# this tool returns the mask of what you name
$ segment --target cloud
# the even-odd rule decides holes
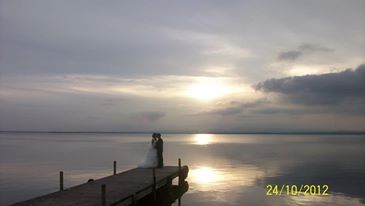
[[[262,106],[270,103],[270,101],[269,100],[265,98],[261,98],[251,102],[244,102],[246,103],[235,101],[231,101],[228,106],[221,108],[210,110],[211,111],[201,113],[201,114],[206,115],[210,115],[227,116],[231,116],[238,115],[242,114],[251,109],[255,109]]]
[[[274,93],[282,95],[293,103],[308,105],[336,105],[348,101],[354,103],[364,103],[365,97],[365,64],[359,66],[354,70],[349,69],[341,72],[316,75],[297,76],[278,79],[270,79],[256,85],[255,89],[268,93]]]
[[[289,51],[283,52],[278,55],[278,59],[281,60],[294,60],[298,58],[304,54],[302,52],[293,50],[294,51]]]
[[[335,50],[321,45],[315,44],[310,44],[306,43],[304,44],[303,44],[298,47],[300,49],[298,50],[309,52],[313,52],[317,51],[322,52],[331,52]]]
[[[81,0],[76,2],[68,0],[51,2],[46,0],[21,1],[1,1],[0,14],[0,124],[4,129],[25,130],[112,130],[147,130],[159,127],[179,131],[194,129],[215,128],[262,128],[267,129],[273,124],[288,128],[282,121],[293,127],[291,119],[277,119],[276,114],[282,114],[287,104],[266,103],[250,107],[247,103],[268,94],[254,91],[245,84],[253,84],[267,79],[280,77],[287,69],[295,70],[295,74],[302,74],[312,69],[324,73],[316,67],[337,68],[349,68],[363,61],[364,51],[363,2],[326,2],[321,6],[300,2],[283,3],[271,2],[263,5],[252,0],[227,3],[216,1],[190,1],[167,3],[163,1],[137,2],[116,1],[105,3]],[[219,84],[235,91],[221,98],[225,102],[236,100],[237,104],[218,104],[214,101],[203,102],[188,94],[193,86],[204,87],[207,77],[212,84]],[[273,58],[278,56],[282,51],[281,60],[271,67]],[[193,115],[207,110],[211,115]],[[339,51],[332,55],[329,48],[335,48]],[[160,118],[158,111],[167,115]],[[284,49],[278,51],[278,44]],[[286,63],[293,60],[295,65]],[[258,118],[253,116],[261,111]],[[253,115],[247,119],[247,114]]]
[[[316,52],[331,52],[335,50],[318,44],[312,44],[306,43],[298,46],[296,50],[285,51],[280,53],[279,52],[278,59],[280,61],[292,61],[297,59],[305,55]]]
[[[156,111],[143,111],[145,112],[141,112],[135,115],[136,119],[138,119],[142,121],[149,122],[154,122],[159,120],[165,116],[165,113]]]
[[[242,108],[238,107],[227,107],[229,108],[218,109],[210,111],[204,114],[210,114],[224,116],[229,116],[239,114],[242,112]]]

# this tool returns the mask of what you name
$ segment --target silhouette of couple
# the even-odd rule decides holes
[[[160,133],[153,133],[152,136],[152,140],[149,148],[145,158],[138,166],[138,167],[143,168],[162,168],[163,166],[163,141]]]

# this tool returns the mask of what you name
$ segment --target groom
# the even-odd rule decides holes
[[[160,133],[156,133],[155,136],[157,138],[156,147],[157,152],[158,164],[157,168],[162,168],[163,166],[163,141],[161,137],[161,134]]]

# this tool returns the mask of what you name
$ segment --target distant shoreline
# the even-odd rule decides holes
[[[365,135],[365,130],[364,132],[348,131],[326,132],[213,132],[206,131],[204,132],[199,131],[195,132],[182,132],[164,131],[160,131],[161,133],[168,134],[250,134],[271,135],[291,135],[295,134],[304,135],[355,135]],[[98,134],[150,134],[154,132],[152,131],[124,131],[126,132],[120,131],[0,131],[0,133],[49,133],[70,134],[81,134],[85,133]]]

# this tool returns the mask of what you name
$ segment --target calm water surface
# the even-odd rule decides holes
[[[166,165],[177,165],[177,160],[180,156],[184,164],[189,165],[190,169],[188,181],[190,186],[189,190],[183,197],[182,202],[184,206],[207,205],[235,205],[239,206],[244,205],[258,206],[315,205],[351,206],[365,205],[365,135],[232,135],[210,134],[166,134],[163,136],[165,143],[164,159]],[[146,152],[150,138],[148,134],[88,134],[22,133],[0,133],[0,204],[5,205],[24,200],[47,193],[57,191],[58,187],[58,172],[62,170],[65,174],[65,186],[68,187],[85,182],[90,178],[98,178],[112,174],[112,160],[118,161],[118,170],[121,171],[133,168],[142,160]],[[329,188],[329,195],[314,197],[300,195],[296,196],[266,196],[267,184],[299,184],[327,184]]]

